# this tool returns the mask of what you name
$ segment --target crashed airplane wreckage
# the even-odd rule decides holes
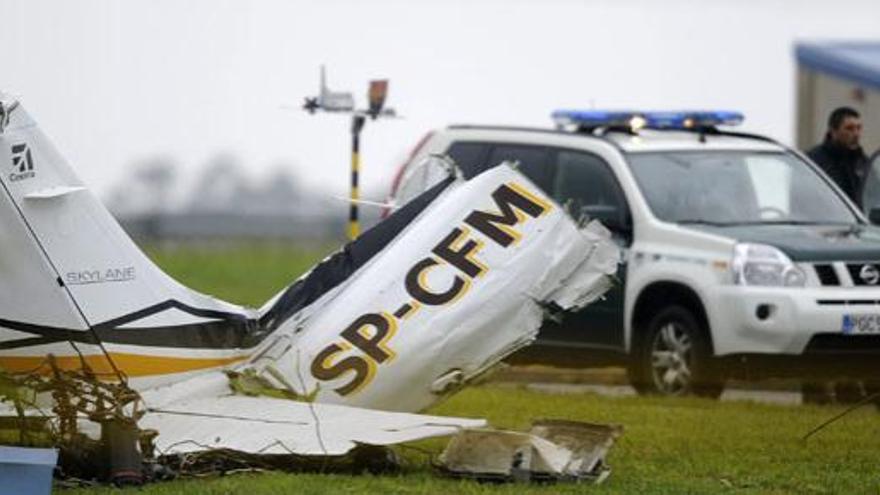
[[[602,226],[594,222],[582,228],[527,178],[505,164],[466,181],[453,174],[318,265],[256,311],[193,292],[163,273],[138,248],[76,175],[18,102],[0,96],[0,280],[0,365],[10,379],[20,378],[53,399],[42,406],[70,437],[72,410],[80,431],[98,438],[115,419],[129,425],[129,434],[150,440],[139,448],[165,456],[214,450],[264,455],[340,456],[359,445],[384,446],[486,426],[484,420],[414,415],[478,377],[505,357],[533,341],[546,311],[576,310],[601,296],[609,285],[620,254]],[[235,393],[235,381],[246,378],[289,399]]]

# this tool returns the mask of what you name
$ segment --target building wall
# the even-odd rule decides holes
[[[866,153],[870,155],[880,148],[880,89],[841,79],[830,75],[799,67],[797,78],[797,108],[796,112],[797,148],[808,149],[823,140],[826,131],[828,114],[839,106],[849,106],[859,111],[862,116],[864,127],[862,143]]]

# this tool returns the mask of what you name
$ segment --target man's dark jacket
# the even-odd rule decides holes
[[[867,157],[861,147],[854,149],[845,148],[834,144],[827,136],[824,142],[808,151],[807,155],[824,170],[827,175],[843,190],[846,195],[862,208],[862,195],[869,168]]]

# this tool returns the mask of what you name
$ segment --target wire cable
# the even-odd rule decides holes
[[[802,439],[805,442],[812,436],[828,426],[839,420],[845,416],[865,405],[875,402],[880,396],[880,392],[876,392],[869,395],[857,403],[849,407],[842,412],[830,418],[808,432]]]

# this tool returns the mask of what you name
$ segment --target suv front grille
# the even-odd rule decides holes
[[[819,285],[830,287],[880,287],[880,262],[874,261],[850,262],[833,262],[805,263],[801,266],[807,265],[811,266],[815,273]]]
[[[839,286],[840,282],[833,266],[829,264],[816,264],[814,267],[821,284],[824,286]]]
[[[846,266],[854,285],[859,286],[875,286],[880,284],[880,267],[874,263],[849,263]]]

